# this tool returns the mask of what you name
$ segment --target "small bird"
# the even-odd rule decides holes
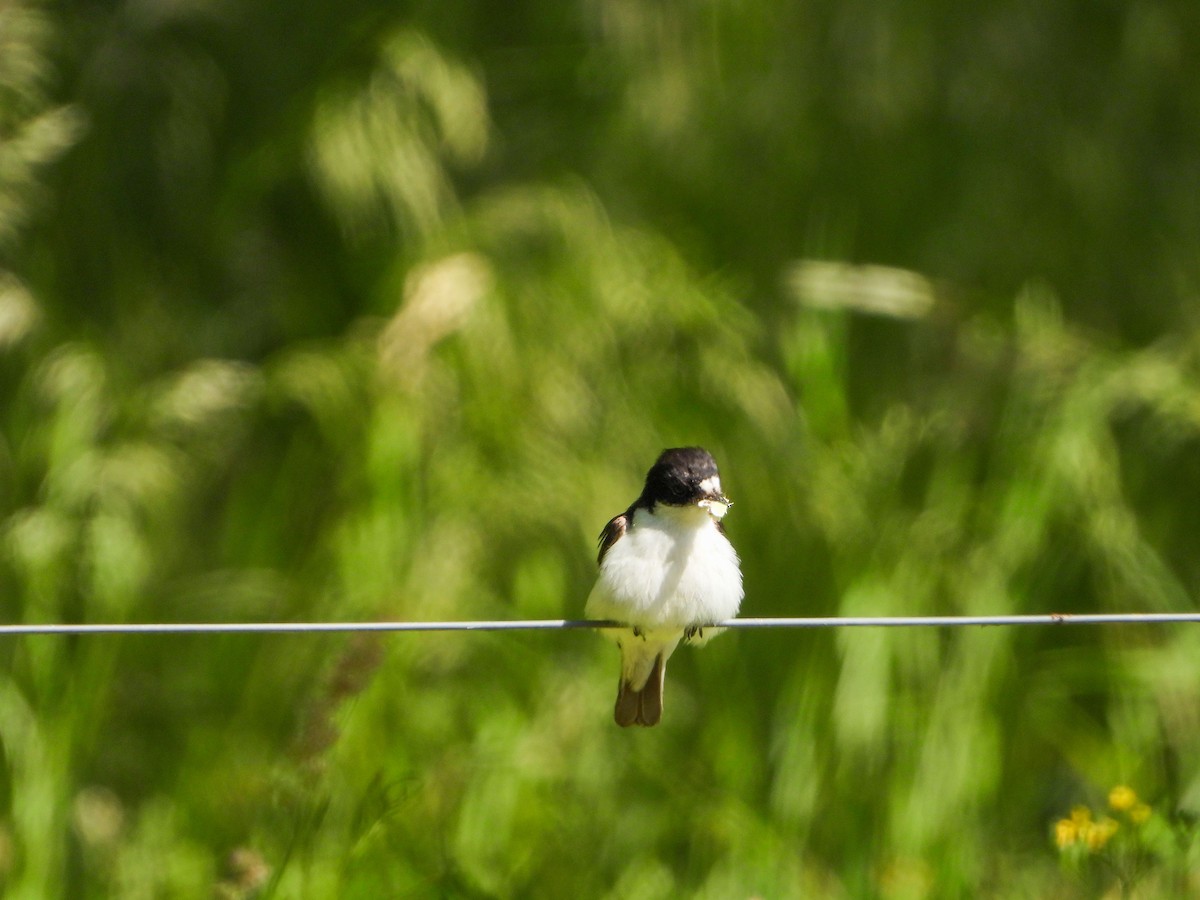
[[[621,670],[614,712],[615,723],[623,727],[634,725],[653,726],[661,720],[666,663],[682,638],[699,646],[721,630],[710,625],[735,616],[744,595],[738,556],[725,534],[721,521],[732,503],[722,492],[717,464],[709,452],[699,447],[665,449],[647,474],[642,493],[626,511],[610,520],[599,537],[599,578],[584,608],[588,618],[616,621],[631,627],[601,631],[617,643],[621,656]]]

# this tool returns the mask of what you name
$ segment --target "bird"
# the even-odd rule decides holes
[[[618,622],[627,627],[602,629],[602,633],[617,644],[622,659],[613,719],[621,726],[654,726],[661,720],[666,663],[682,639],[700,646],[721,630],[712,624],[736,616],[744,595],[739,557],[726,535],[721,521],[733,503],[723,493],[717,465],[709,451],[696,446],[665,449],[648,472],[642,492],[626,511],[610,519],[599,536],[599,577],[584,606],[588,618]]]

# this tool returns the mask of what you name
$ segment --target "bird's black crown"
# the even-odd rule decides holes
[[[657,503],[679,506],[690,505],[707,498],[721,498],[720,492],[709,490],[701,486],[706,480],[719,477],[717,465],[710,453],[701,447],[685,447],[664,450],[648,473],[640,501],[648,506]]]

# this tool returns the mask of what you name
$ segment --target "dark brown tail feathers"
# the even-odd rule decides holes
[[[659,654],[644,686],[639,690],[634,690],[631,682],[620,679],[614,711],[614,719],[619,726],[626,727],[636,724],[649,727],[658,724],[661,718],[663,709],[663,692],[666,662],[662,654]]]

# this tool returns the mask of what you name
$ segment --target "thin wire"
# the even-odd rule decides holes
[[[46,623],[0,625],[0,636],[44,635],[305,633],[505,631],[534,630],[607,629],[629,626],[618,622],[594,620],[548,619],[544,620],[388,621],[356,622],[265,622],[121,623]],[[939,627],[1155,623],[1200,623],[1200,612],[1173,613],[1051,614],[967,616],[739,618],[714,623],[703,628],[755,629],[770,628],[899,627]]]

